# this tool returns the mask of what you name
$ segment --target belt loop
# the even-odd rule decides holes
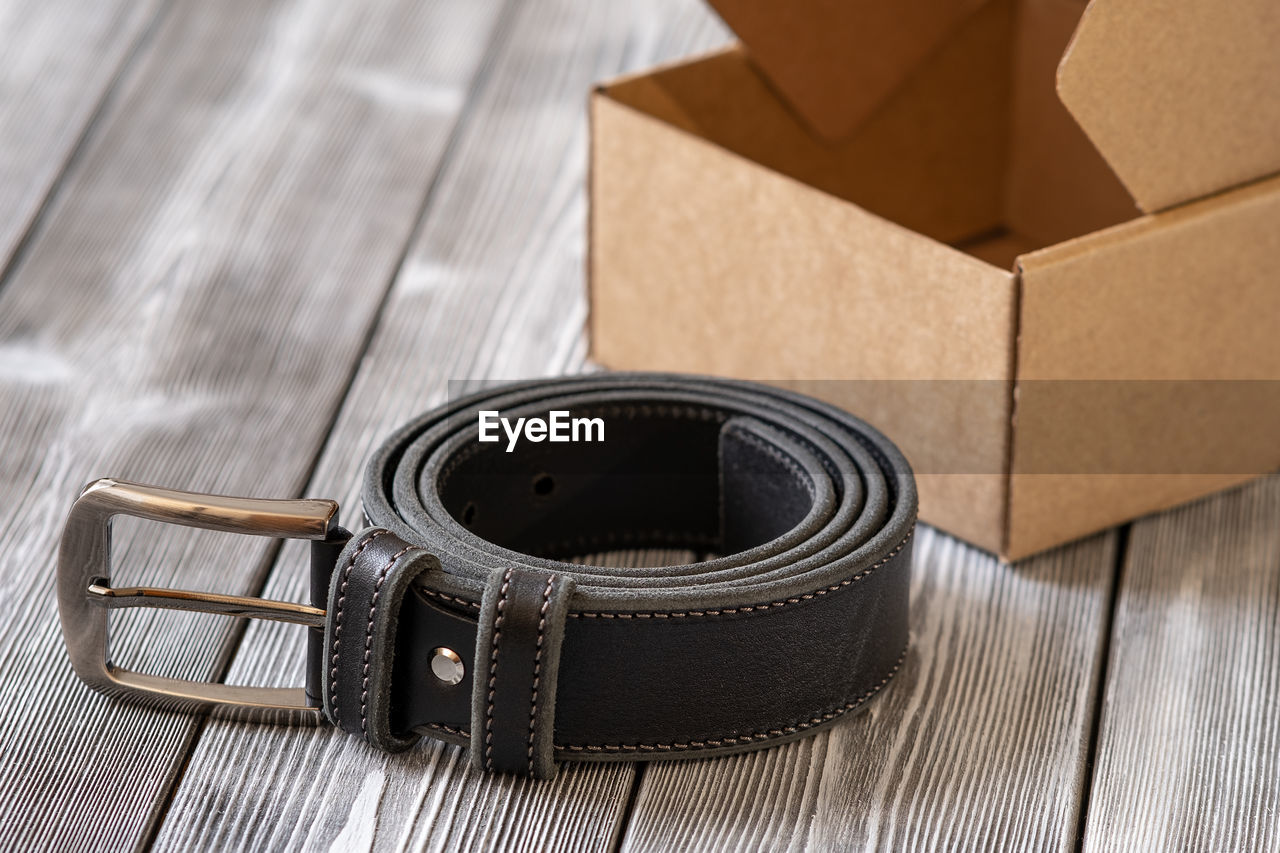
[[[554,713],[559,660],[570,597],[575,585],[564,573],[512,567],[493,570],[489,578],[481,602],[475,660],[478,670],[473,681],[472,708],[472,763],[480,769],[550,778],[556,774],[553,759]]]
[[[392,732],[390,706],[395,640],[402,599],[415,577],[440,566],[438,558],[381,528],[369,528],[354,536],[341,553],[331,580],[325,632],[325,654],[322,669],[324,709],[331,722],[348,733],[360,736],[374,747],[387,751],[401,751],[417,741],[417,734]]]

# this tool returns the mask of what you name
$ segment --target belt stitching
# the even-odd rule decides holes
[[[913,536],[913,530],[891,551],[880,560],[850,577],[830,586],[797,596],[765,603],[730,608],[681,611],[618,612],[610,611],[572,611],[567,614],[567,618],[644,619],[665,619],[700,618],[770,610],[811,600],[840,590],[873,574],[875,570],[887,564],[903,550]],[[466,599],[429,589],[419,588],[419,592],[426,596],[471,609],[478,609],[479,604]]]
[[[564,752],[618,753],[630,752],[675,751],[737,745],[752,742],[759,742],[786,736],[829,722],[859,707],[882,689],[901,668],[908,652],[905,647],[893,665],[877,683],[853,700],[817,716],[782,727],[739,735],[720,738],[682,742],[664,743],[584,745],[572,744],[555,744],[555,749]],[[439,723],[427,723],[423,727],[470,739],[470,734],[467,730]]]
[[[370,673],[369,666],[375,623],[375,615],[381,588],[388,574],[396,562],[415,547],[410,545],[402,549],[393,555],[379,572],[371,598],[368,622],[365,639],[362,667],[361,714],[361,731],[368,734],[367,721],[368,692]],[[335,648],[336,646],[336,631],[335,633]]]
[[[530,774],[534,773],[534,761],[536,730],[540,680],[541,659],[543,648],[546,623],[546,615],[549,609],[551,596],[557,576],[553,574],[548,577],[543,593],[543,601],[540,609],[536,645],[536,649],[533,673],[531,710],[530,714],[528,746],[528,765]]]
[[[492,733],[501,629],[504,618],[504,607],[513,569],[508,568],[504,574],[495,608],[495,616],[492,634],[485,727],[486,757],[486,768],[493,770],[492,751],[493,731]]]
[[[332,663],[330,685],[330,695],[335,698],[331,703],[335,723],[340,721],[340,704],[336,699],[337,695],[339,667],[338,668],[340,637],[342,628],[346,590],[350,576],[356,561],[364,549],[375,539],[388,532],[380,529],[370,535],[354,550],[344,568],[335,615],[335,627],[332,648]]]

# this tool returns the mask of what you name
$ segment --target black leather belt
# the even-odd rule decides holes
[[[69,516],[59,559],[59,603],[68,647],[78,675],[95,688],[168,707],[288,721],[328,720],[383,750],[403,749],[423,734],[471,746],[473,761],[483,769],[551,776],[555,761],[698,757],[768,746],[813,733],[872,697],[898,669],[906,646],[910,542],[917,510],[913,476],[899,450],[867,424],[825,403],[764,385],[675,375],[603,374],[514,384],[471,395],[426,414],[399,430],[373,455],[362,491],[369,527],[353,536],[339,526],[332,501],[269,501],[199,495],[106,480],[89,485]],[[170,607],[299,622],[312,626],[306,689],[253,688],[165,679],[122,670],[108,660],[105,613],[120,606]],[[120,513],[216,529],[313,540],[311,604],[110,585],[110,517]],[[691,549],[703,559],[684,565],[632,569],[563,561],[621,549]],[[508,419],[497,441],[479,441],[482,410]],[[511,432],[511,423],[544,425]]]

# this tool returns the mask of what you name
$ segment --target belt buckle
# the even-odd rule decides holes
[[[74,670],[87,685],[103,693],[166,709],[205,712],[242,719],[297,724],[318,724],[324,719],[318,700],[309,698],[306,689],[243,686],[156,676],[124,669],[110,662],[107,613],[114,608],[145,607],[191,611],[288,622],[323,630],[325,610],[285,601],[154,587],[111,587],[111,518],[118,515],[225,532],[312,541],[312,560],[326,559],[331,563],[349,534],[338,525],[338,505],[335,501],[254,499],[193,493],[103,478],[86,486],[69,513],[60,546],[57,583],[59,609],[64,638]]]

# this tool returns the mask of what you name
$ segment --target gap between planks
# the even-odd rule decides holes
[[[7,19],[13,29],[0,34],[12,51],[6,68],[5,97],[0,106],[0,212],[0,290],[9,281],[58,196],[66,175],[72,171],[125,73],[148,44],[174,0],[152,0],[137,3],[105,1],[86,7],[82,3],[39,0],[30,4],[34,9],[10,8]],[[22,62],[15,54],[24,54],[35,61]],[[56,21],[63,25],[56,28],[43,26]],[[49,34],[54,38],[27,38]]]
[[[1109,675],[1103,698],[1091,799],[1083,841],[1084,850],[1271,850],[1280,845],[1280,719],[1274,711],[1280,701],[1280,476],[1272,476],[1132,524],[1131,546],[1119,585]]]
[[[1076,826],[1075,848],[1078,852],[1083,848],[1086,826],[1089,814],[1098,746],[1111,657],[1113,648],[1115,619],[1125,563],[1129,556],[1131,524],[1126,524],[1116,529],[1115,561],[1109,588],[1107,613],[1103,627],[1099,661],[1094,689],[1094,704],[1081,783],[1081,797]]]

